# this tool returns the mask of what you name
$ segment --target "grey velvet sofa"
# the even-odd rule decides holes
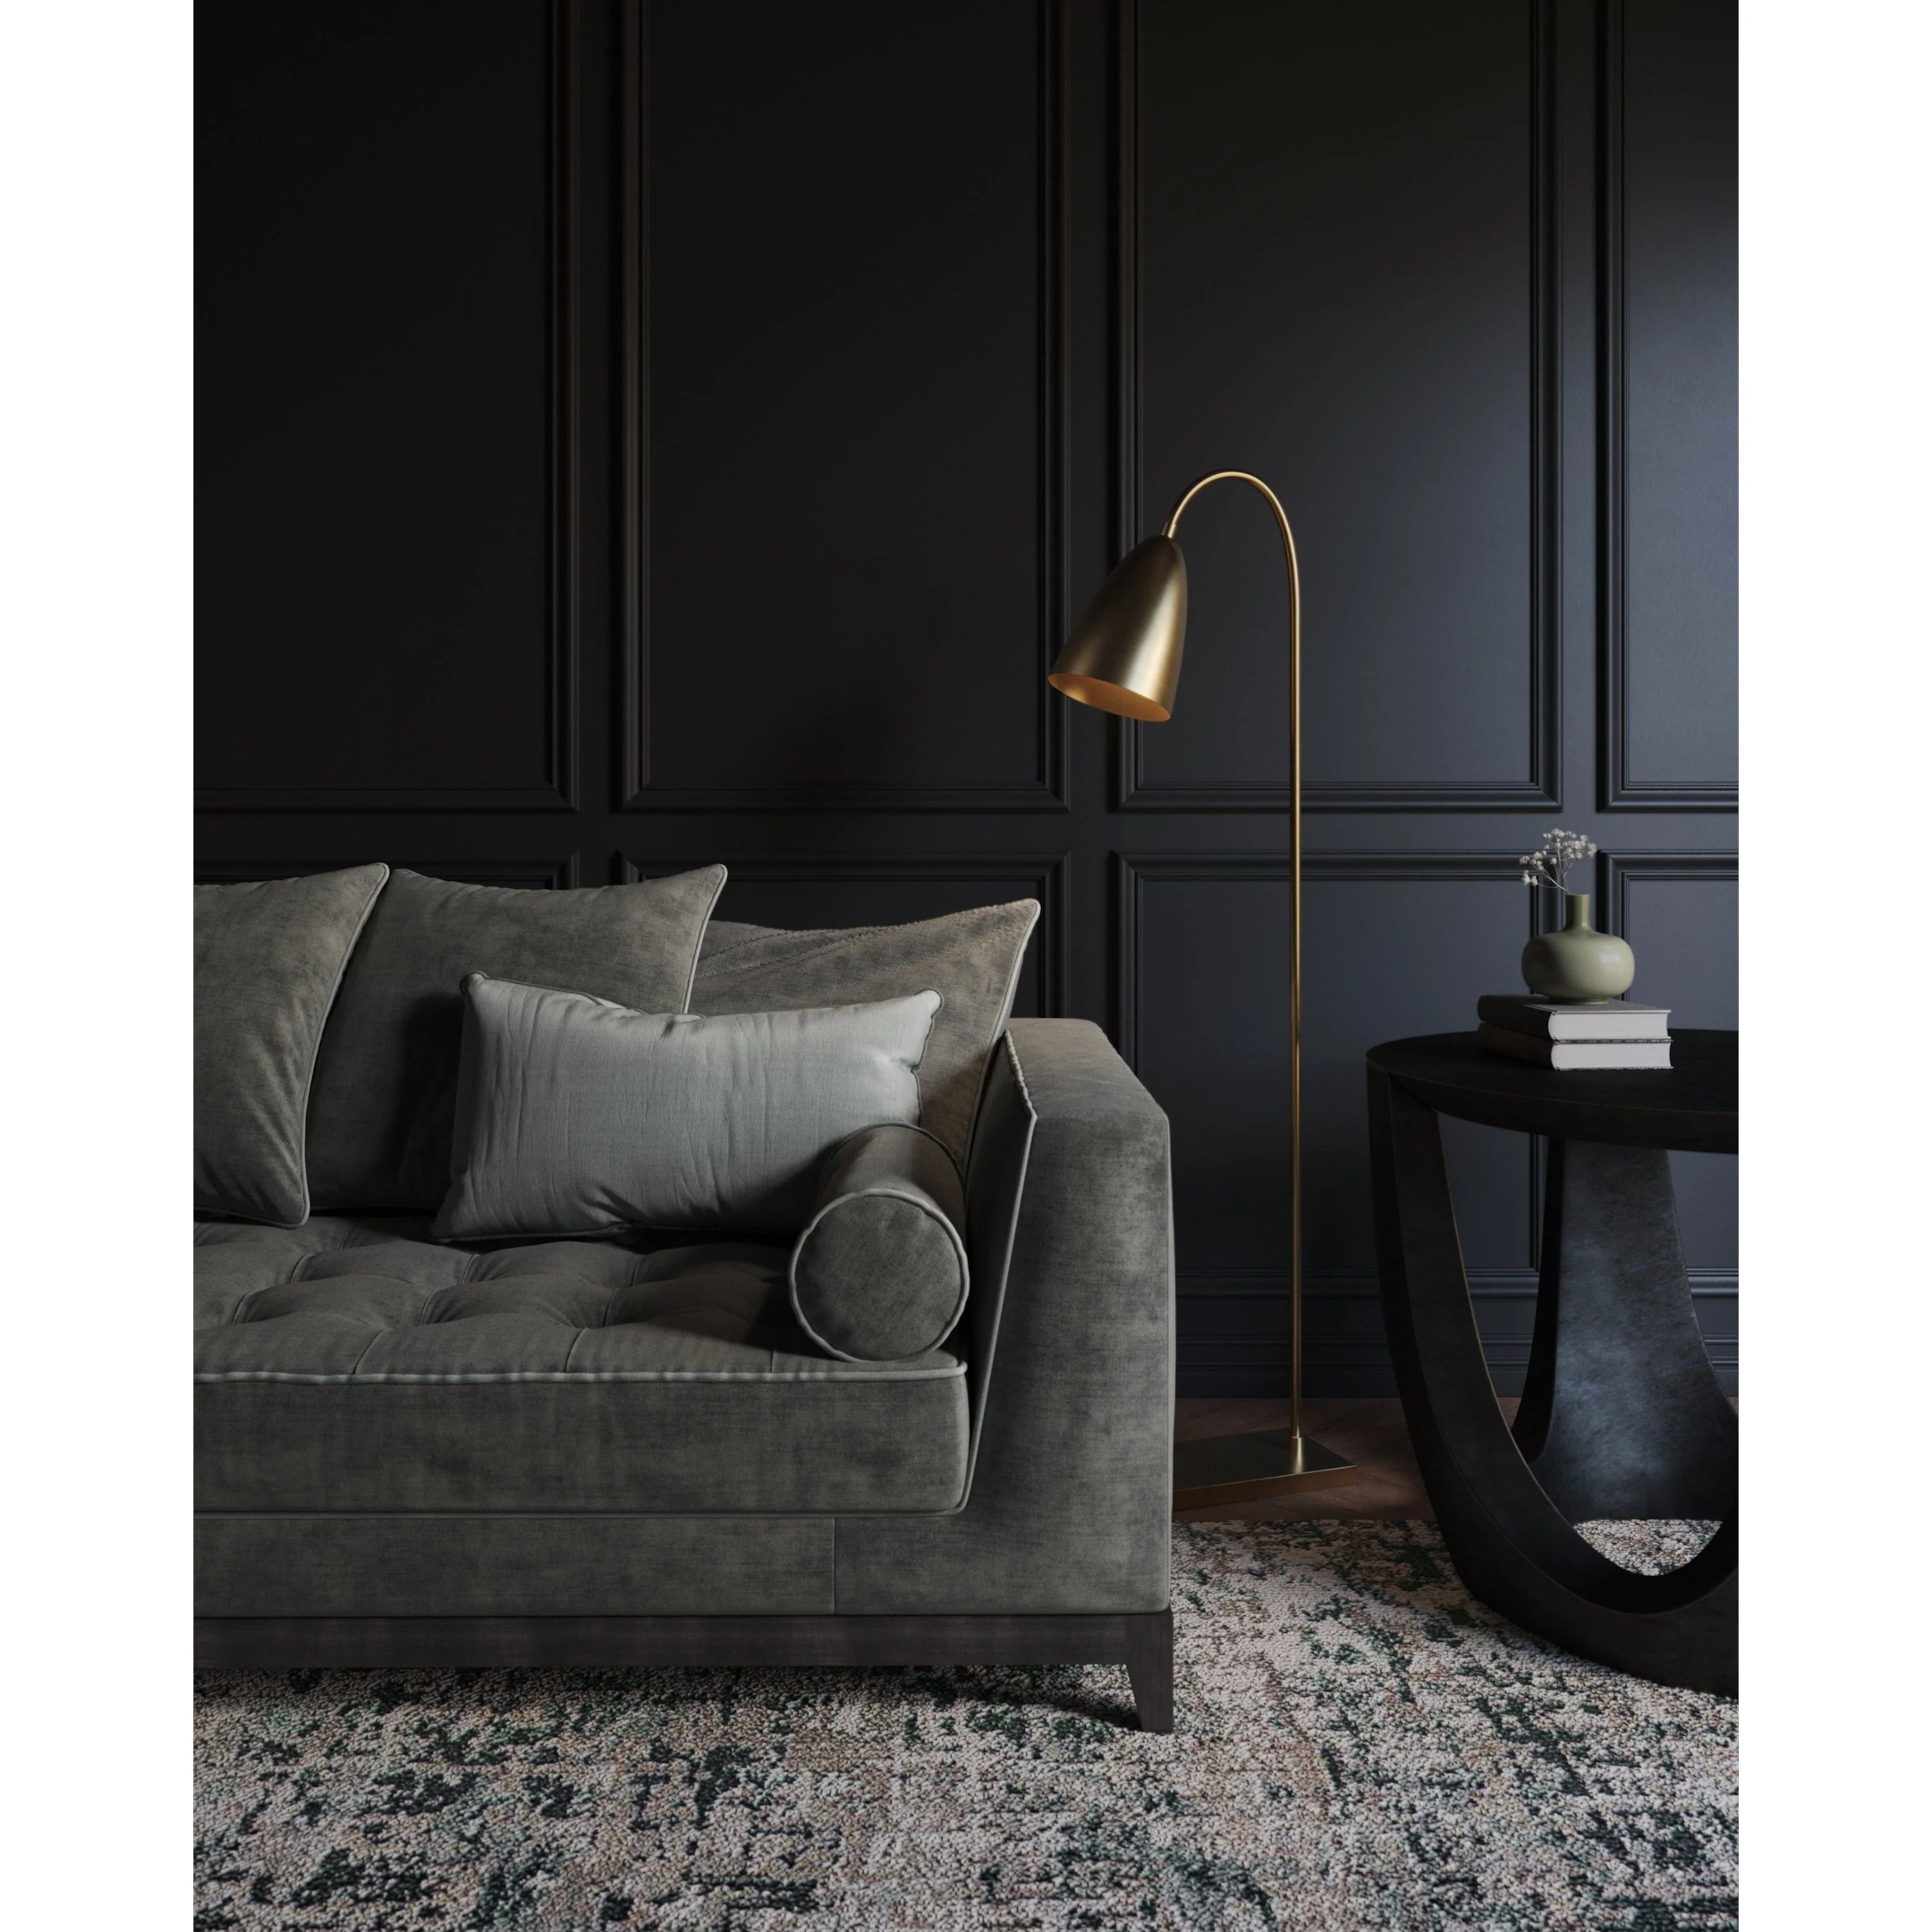
[[[1172,1728],[1169,1542],[1173,1339],[1169,1158],[1166,1120],[1097,1029],[1084,1021],[1013,1020],[984,1067],[964,1164],[963,1218],[971,1286],[964,1317],[943,1346],[904,1362],[843,1361],[810,1341],[786,1302],[786,1249],[766,1237],[648,1235],[487,1244],[431,1241],[427,1214],[318,1212],[293,1227],[210,1217],[197,1222],[198,1662],[212,1667],[1089,1662],[1126,1665],[1142,1725]]]

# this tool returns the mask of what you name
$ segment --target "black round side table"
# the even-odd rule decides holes
[[[1404,1411],[1426,1486],[1459,1574],[1476,1597],[1578,1654],[1664,1683],[1735,1694],[1737,1418],[1710,1368],[1691,1307],[1665,1150],[1737,1152],[1736,1034],[1687,1030],[1674,1034],[1671,1071],[1555,1072],[1511,1061],[1480,1049],[1474,1032],[1419,1037],[1377,1046],[1367,1055],[1377,1235],[1384,1309]],[[1437,1123],[1439,1114],[1549,1138],[1539,1290],[1530,1361],[1513,1429],[1498,1410],[1469,1296]],[[1575,1532],[1574,1523],[1601,1518],[1716,1519],[1723,1528],[1690,1563],[1662,1576],[1640,1576],[1609,1561]]]

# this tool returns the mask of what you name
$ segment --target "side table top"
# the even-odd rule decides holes
[[[1672,1067],[1666,1071],[1555,1071],[1518,1062],[1482,1048],[1474,1031],[1413,1037],[1373,1046],[1367,1055],[1369,1066],[1396,1080],[1437,1112],[1504,1129],[1603,1143],[1735,1154],[1737,1150],[1737,1033],[1723,1030],[1682,1030],[1672,1033]]]

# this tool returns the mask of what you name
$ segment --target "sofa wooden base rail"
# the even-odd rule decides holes
[[[1110,1664],[1127,1667],[1142,1730],[1166,1734],[1173,1729],[1173,1626],[1171,1611],[1141,1614],[922,1615],[319,1617],[207,1618],[196,1622],[196,1665],[203,1668],[674,1667],[679,1666]]]

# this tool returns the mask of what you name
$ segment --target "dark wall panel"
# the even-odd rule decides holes
[[[1596,839],[1597,909],[1637,949],[1638,992],[1697,1025],[1734,1019],[1734,9],[1702,0],[839,0],[809,10],[774,0],[355,0],[321,10],[216,4],[201,8],[201,876],[250,878],[378,860],[510,886],[587,886],[723,860],[725,918],[791,927],[892,922],[1027,895],[1043,901],[1017,1007],[1106,1024],[1174,1122],[1183,1391],[1279,1391],[1287,1368],[1287,722],[1282,564],[1263,506],[1233,487],[1204,496],[1183,527],[1194,603],[1181,711],[1167,727],[1122,729],[1048,696],[1041,674],[1069,615],[1196,472],[1247,465],[1277,487],[1296,525],[1307,583],[1309,1385],[1388,1390],[1368,1208],[1361,1053],[1377,1039],[1469,1025],[1479,993],[1509,988],[1537,917],[1513,857],[1556,823]],[[1504,1385],[1527,1359],[1539,1183],[1527,1141],[1450,1123],[1447,1148],[1479,1320]],[[1683,1232],[1714,1360],[1736,1364],[1735,1189],[1729,1162],[1679,1163]]]
[[[1191,475],[1240,466],[1268,478],[1284,499],[1304,555],[1309,783],[1317,799],[1356,801],[1360,792],[1531,803],[1552,777],[1544,704],[1555,639],[1544,597],[1552,525],[1546,403],[1551,103],[1543,11],[1521,0],[1208,6],[1195,0],[1150,0],[1140,10],[1136,127],[1139,419],[1135,479],[1142,523],[1157,517]],[[1192,592],[1187,702],[1170,727],[1135,733],[1139,804],[1284,801],[1288,768],[1283,567],[1266,507],[1230,489],[1191,508],[1184,535]]]
[[[1021,0],[914,6],[864,0],[826,13],[777,0],[724,6],[654,6],[642,54],[639,314],[640,566],[646,584],[636,637],[640,804],[839,802],[885,808],[938,801],[1052,804],[1043,655],[1058,623],[1059,123],[1055,7]]]
[[[1289,1248],[1289,1034],[1285,964],[1292,939],[1292,900],[1285,854],[1129,858],[1123,861],[1122,1026],[1139,1071],[1174,1123],[1180,1292],[1209,1309],[1245,1301],[1249,1323],[1284,1322]],[[1379,1039],[1457,1028],[1466,1020],[1469,987],[1506,985],[1535,912],[1509,855],[1380,854],[1357,858],[1316,856],[1307,866],[1303,1090],[1307,1325],[1311,1362],[1360,1344],[1362,1301],[1374,1298],[1375,1260],[1368,1187],[1364,1052]],[[1466,1263],[1479,1287],[1519,1290],[1534,1265],[1533,1148],[1527,1138],[1445,1123]],[[1183,1322],[1182,1364],[1200,1368],[1193,1337]]]
[[[1606,864],[1618,930],[1629,940],[1640,961],[1640,979],[1631,996],[1671,1005],[1673,1026],[1732,1028],[1737,1025],[1739,886],[1734,855],[1703,853],[1613,856]],[[1672,1155],[1686,1261],[1693,1270],[1735,1273],[1738,1264],[1738,1163],[1723,1156]]]
[[[206,801],[232,808],[385,805],[542,807],[562,803],[564,662],[550,538],[556,412],[551,318],[559,296],[552,258],[559,51],[551,11],[529,0],[349,0],[321,11],[222,4],[199,8],[199,780]]]
[[[428,877],[472,884],[530,890],[562,889],[580,885],[575,854],[551,861],[530,858],[468,859],[396,852],[392,842],[384,842],[380,847],[393,869],[408,869]],[[369,862],[366,848],[358,852],[301,858],[199,860],[195,866],[196,883],[224,884],[308,876]]]
[[[1227,1268],[1285,1275],[1288,1233],[1289,1069],[1286,965],[1292,934],[1286,857],[1259,854],[1235,858],[1131,858],[1124,861],[1131,906],[1123,1002],[1139,1072],[1175,1123],[1179,1267],[1184,1277]],[[1305,881],[1303,1114],[1307,1137],[1305,1267],[1312,1272],[1372,1272],[1375,1263],[1363,1153],[1368,1135],[1362,1055],[1379,1039],[1455,1028],[1466,1018],[1468,987],[1506,984],[1513,958],[1530,935],[1528,896],[1504,860],[1380,855],[1371,860],[1312,860]],[[1471,1266],[1521,1267],[1528,1224],[1521,1138],[1484,1135],[1462,1151],[1476,1185]]]
[[[841,858],[799,856],[734,863],[716,912],[718,919],[790,929],[889,925],[931,919],[980,906],[1031,897],[1042,908],[1024,956],[1013,1010],[1021,1017],[1054,1016],[1065,1013],[1065,855],[1014,853],[995,857]],[[632,877],[685,869],[661,860],[626,869]]]
[[[1611,802],[1632,807],[1722,804],[1733,800],[1737,780],[1737,27],[1734,9],[1665,0],[1614,0],[1606,13],[1606,62],[1614,83],[1606,107],[1605,292],[1613,309],[1606,327],[1611,554],[1606,559],[1614,689],[1605,714],[1614,730]]]

